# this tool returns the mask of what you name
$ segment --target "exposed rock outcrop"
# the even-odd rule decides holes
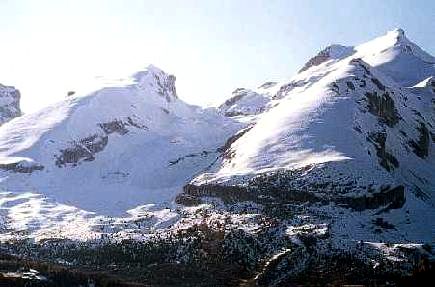
[[[63,167],[69,164],[73,166],[77,166],[80,161],[91,161],[95,160],[95,154],[102,151],[108,143],[108,135],[103,135],[105,136],[95,134],[91,136],[72,142],[70,147],[60,150],[60,155],[56,157],[55,164],[59,167]]]
[[[224,159],[229,159],[231,158],[233,153],[231,150],[231,145],[241,137],[253,127],[251,126],[252,127],[248,127],[240,131],[234,135],[229,138],[225,143],[225,144],[217,149],[217,152],[220,152],[223,156]]]
[[[404,186],[400,185],[395,187],[385,186],[379,190],[374,192],[373,191],[360,195],[333,195],[329,193],[322,193],[325,191],[321,187],[317,190],[312,187],[305,189],[297,189],[289,187],[285,181],[280,182],[271,182],[267,183],[253,182],[249,185],[233,185],[205,184],[201,185],[189,184],[183,188],[183,193],[177,196],[176,203],[188,206],[196,205],[200,203],[202,197],[217,197],[227,204],[240,203],[238,202],[250,201],[265,205],[297,203],[298,204],[309,203],[328,204],[332,202],[343,207],[352,209],[358,211],[383,207],[388,209],[401,208],[406,201],[404,189]]]
[[[221,105],[220,104],[219,109],[225,116],[230,117],[242,115],[255,115],[263,112],[266,108],[266,106],[271,99],[267,96],[248,89],[238,88],[232,92],[233,96],[227,100]]]
[[[266,82],[259,86],[258,88],[263,89],[267,89],[273,87],[277,84],[277,82],[269,81],[267,82]]]
[[[379,159],[379,164],[388,171],[392,171],[395,168],[399,167],[399,163],[397,159],[391,153],[387,151],[386,144],[387,135],[388,134],[379,132],[377,133],[371,133],[367,138],[368,141],[372,143],[376,150],[376,153]]]
[[[20,92],[13,87],[0,84],[0,125],[16,117],[21,116],[20,101]]]
[[[388,92],[386,92],[379,94],[376,92],[366,92],[366,96],[368,107],[368,111],[374,115],[377,116],[390,127],[394,126],[399,120],[399,116],[394,104],[394,100],[390,96]]]
[[[11,172],[20,173],[31,173],[35,171],[39,171],[44,169],[45,168],[41,165],[33,163],[23,162],[25,161],[19,161],[21,162],[16,162],[4,164],[0,164],[0,170],[11,171]]]
[[[164,72],[156,67],[150,65],[145,71],[141,71],[137,73],[133,76],[137,83],[137,86],[143,88],[148,88],[150,85],[153,89],[157,88],[157,93],[162,97],[168,102],[172,102],[174,100],[178,98],[175,85],[176,77],[173,75],[169,75]]]
[[[103,131],[79,140],[71,142],[69,147],[60,151],[60,155],[56,156],[55,164],[59,167],[62,167],[68,164],[75,166],[81,161],[91,161],[95,160],[95,154],[104,150],[109,141],[109,135],[115,133],[121,135],[126,135],[129,131],[128,127],[133,127],[139,129],[145,130],[149,129],[145,125],[141,124],[129,117],[125,120],[115,119],[111,121],[97,124],[101,131]]]
[[[424,123],[421,123],[419,128],[418,126],[419,136],[419,137],[418,141],[412,140],[409,143],[412,148],[414,153],[421,158],[423,158],[427,157],[429,153],[429,149],[431,138],[430,132]]]
[[[375,209],[384,206],[389,209],[401,208],[404,204],[406,200],[405,195],[405,188],[401,185],[393,188],[387,187],[378,192],[357,197],[340,197],[335,200],[335,202],[344,206],[349,207],[357,211],[362,211],[368,209]]]

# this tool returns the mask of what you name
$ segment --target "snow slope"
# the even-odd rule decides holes
[[[279,205],[284,215],[292,209],[290,219],[287,223],[290,237],[298,229],[314,229],[305,234],[316,235],[316,226],[326,235],[324,250],[330,250],[332,246],[342,250],[352,250],[358,242],[374,246],[386,254],[388,249],[383,243],[418,244],[434,244],[435,214],[435,59],[409,40],[400,28],[371,41],[354,47],[334,45],[325,49],[307,63],[301,71],[288,81],[276,84],[270,98],[273,103],[250,122],[250,127],[235,137],[222,156],[223,160],[189,183],[179,201],[183,203],[184,193],[189,201],[196,196],[207,198],[213,196],[230,203],[251,201],[272,209]],[[246,117],[232,117],[244,121]]]
[[[68,97],[63,101],[35,113],[22,116],[7,123],[0,129],[0,188],[6,192],[3,199],[7,201],[9,196],[31,192],[33,197],[42,197],[44,201],[52,201],[102,215],[119,215],[141,204],[171,202],[174,196],[186,182],[216,159],[218,147],[224,144],[225,140],[237,130],[240,125],[220,115],[213,109],[203,109],[185,104],[177,97],[175,87],[175,77],[166,74],[156,67],[150,66],[145,70],[137,73],[131,77],[87,95]]]
[[[376,39],[356,47],[357,52],[355,56],[363,58],[367,63],[376,68],[393,79],[397,83],[401,86],[412,86],[429,77],[435,75],[435,58],[423,50],[417,45],[411,41],[405,36],[405,32],[401,29],[397,29],[387,33],[384,37],[380,37]]]
[[[358,183],[353,191],[365,193],[368,186],[379,189],[386,184],[407,186],[418,194],[432,198],[435,187],[435,175],[433,171],[435,164],[434,137],[435,133],[433,89],[428,88],[429,77],[435,75],[433,58],[406,38],[403,31],[398,29],[367,43],[354,47],[332,46],[326,50],[333,55],[317,62],[310,60],[310,64],[287,83],[282,83],[273,98],[278,99],[274,106],[259,115],[254,126],[231,145],[230,154],[221,165],[215,167],[215,172],[198,177],[196,182],[209,181],[226,181],[283,169],[296,169],[309,166],[320,167],[325,174],[340,179],[355,178]],[[306,179],[319,180],[319,174],[313,172]],[[411,83],[421,83],[408,89]]]

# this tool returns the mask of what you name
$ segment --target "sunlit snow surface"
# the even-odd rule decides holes
[[[194,209],[208,208],[204,206],[186,208],[176,205],[173,199],[191,179],[197,183],[214,181],[224,183],[252,177],[260,173],[311,166],[324,167],[323,172],[339,180],[343,175],[355,179],[363,188],[359,192],[364,192],[367,185],[402,184],[421,187],[430,197],[429,203],[424,203],[410,192],[403,210],[390,212],[387,218],[399,228],[388,235],[397,242],[430,240],[431,234],[421,226],[435,230],[433,200],[435,156],[432,143],[428,158],[420,159],[407,149],[407,141],[399,132],[405,130],[410,138],[418,138],[418,119],[413,109],[418,110],[425,121],[435,125],[435,117],[431,104],[433,93],[428,84],[435,74],[434,59],[408,40],[400,29],[357,47],[331,46],[329,60],[298,74],[287,82],[268,85],[252,90],[247,97],[224,109],[203,109],[185,104],[176,96],[171,77],[153,67],[91,93],[77,94],[38,112],[19,117],[0,127],[0,166],[36,169],[31,172],[17,173],[0,170],[0,227],[3,240],[21,236],[37,238],[62,237],[85,240],[103,236],[145,238],[150,232],[194,224]],[[402,118],[395,128],[388,130],[387,144],[391,152],[399,157],[401,166],[390,173],[379,165],[375,157],[368,155],[366,135],[355,131],[355,126],[364,131],[378,131],[378,118],[360,110],[359,100],[367,88],[374,88],[375,84],[368,81],[368,87],[351,90],[345,82],[363,76],[364,70],[355,59],[360,59],[370,65],[369,70],[394,92],[396,107]],[[351,233],[354,240],[381,241],[383,235],[373,235],[361,226],[370,221],[375,210],[355,214],[325,205],[319,210],[335,218],[328,228],[344,236]],[[78,146],[93,153],[87,142],[95,138],[104,143],[92,156],[82,158],[76,163],[58,163],[63,151]],[[232,135],[246,127],[251,128],[231,145],[232,158],[221,160],[219,150]],[[306,228],[321,232],[326,228],[323,222],[308,222],[304,219],[287,230],[289,236]],[[256,230],[255,220],[250,216],[233,214],[234,220],[248,230]],[[228,111],[242,114],[232,117],[223,116]],[[333,92],[332,83],[337,85],[340,92]],[[405,209],[411,211],[406,219],[403,214]],[[114,128],[109,124],[118,121]],[[214,214],[218,219],[224,215]]]
[[[17,118],[0,127],[0,164],[5,165],[17,164],[21,167],[34,167],[43,166],[42,170],[20,173],[0,171],[0,180],[2,216],[8,227],[16,230],[49,231],[52,227],[70,235],[77,236],[89,226],[83,222],[96,216],[134,216],[141,211],[137,206],[143,204],[171,205],[175,196],[186,182],[218,158],[217,149],[225,143],[226,139],[236,132],[243,125],[216,113],[216,109],[204,109],[186,104],[177,98],[168,75],[154,67],[150,67],[146,70],[135,74],[133,78],[83,96],[75,96],[35,113]],[[84,153],[93,148],[86,144],[95,137],[97,144],[103,143],[101,148],[91,156],[83,158],[76,162],[61,164],[57,162],[65,149],[79,147]],[[123,122],[114,126],[115,131],[111,130],[109,124],[115,121]],[[155,216],[164,219],[168,216],[159,211]],[[68,230],[62,230],[59,224],[68,226]],[[106,123],[106,132],[102,127]]]
[[[399,134],[400,130],[405,131],[414,138],[418,137],[415,128],[421,120],[414,115],[416,110],[421,112],[424,119],[430,124],[434,122],[433,103],[429,102],[434,98],[432,92],[418,99],[411,89],[402,89],[403,85],[415,81],[416,75],[410,66],[419,69],[421,80],[435,74],[435,60],[406,38],[402,30],[398,29],[374,40],[353,48],[354,53],[342,53],[342,46],[336,54],[331,46],[333,56],[327,61],[298,74],[288,83],[281,83],[276,86],[287,87],[277,100],[271,99],[270,108],[256,118],[255,126],[232,145],[233,157],[217,167],[213,173],[197,178],[200,183],[202,179],[224,181],[238,175],[252,175],[273,170],[298,168],[313,164],[333,162],[342,162],[341,167],[343,172],[352,172],[361,176],[361,180],[370,183],[396,181],[403,177],[410,181],[410,171],[418,174],[428,181],[427,187],[434,189],[435,183],[434,175],[430,170],[435,166],[434,151],[430,150],[430,155],[423,161],[409,153],[406,140]],[[362,88],[357,85],[353,90],[348,87],[346,82],[364,78],[364,69],[353,59],[360,59],[371,66],[370,73],[385,83],[393,95],[396,109],[402,118],[395,128],[388,130],[387,144],[393,154],[399,155],[408,171],[400,170],[392,174],[385,171],[367,152],[367,134],[357,133],[354,128],[360,128],[364,131],[380,131],[377,117],[360,110],[366,91],[378,88],[367,78],[367,86]],[[333,86],[334,82],[339,91],[335,92]]]

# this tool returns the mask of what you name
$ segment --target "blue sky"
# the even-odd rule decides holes
[[[214,1],[171,1],[107,0],[103,1],[81,0],[70,1],[52,0],[27,1],[17,0],[0,0],[0,83],[17,86],[22,92],[23,109],[28,112],[63,98],[69,90],[77,90],[95,76],[116,77],[132,73],[151,63],[176,76],[179,96],[190,103],[205,105],[215,104],[230,96],[232,90],[238,87],[255,87],[268,80],[281,80],[291,77],[310,57],[329,44],[336,43],[351,45],[362,43],[397,27],[403,28],[409,38],[431,54],[435,54],[435,1],[372,0],[358,1],[256,1],[252,0]]]

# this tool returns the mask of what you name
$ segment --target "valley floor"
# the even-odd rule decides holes
[[[249,273],[243,272],[242,266],[235,265],[231,266],[205,265],[198,269],[198,265],[170,264],[158,264],[130,272],[126,270],[126,266],[113,266],[73,267],[66,267],[62,265],[45,262],[22,259],[4,254],[0,254],[0,286],[41,286],[45,287],[58,286],[123,286],[127,287],[140,286],[268,286],[247,277]],[[411,276],[402,276],[398,274],[377,274],[372,269],[357,261],[354,261],[350,258],[325,258],[316,264],[312,264],[302,273],[297,276],[289,278],[275,286],[341,286],[346,285],[369,286],[426,286],[435,279],[433,272],[435,264],[427,265],[415,270]],[[141,272],[148,275],[144,278],[139,278],[136,272]]]

